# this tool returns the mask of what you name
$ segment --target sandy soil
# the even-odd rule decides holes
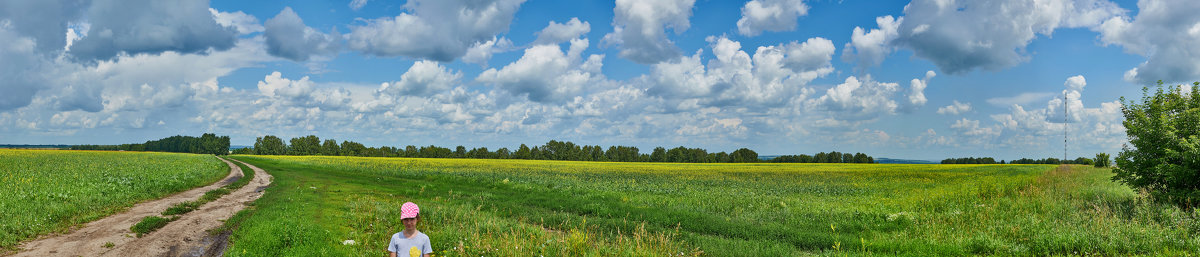
[[[254,179],[247,185],[217,200],[210,202],[170,223],[156,231],[138,238],[128,229],[144,217],[158,214],[174,204],[197,199],[206,192],[226,185],[241,177],[241,169],[228,160],[221,159],[231,167],[231,174],[217,183],[183,192],[164,198],[141,203],[122,213],[115,214],[87,224],[81,228],[66,234],[52,236],[24,243],[20,246],[22,250],[13,256],[210,256],[219,255],[223,252],[227,235],[211,235],[207,231],[221,226],[225,220],[244,208],[246,204],[260,197],[264,188],[270,184],[271,176],[255,166],[247,164],[255,173]],[[111,242],[112,247],[104,247]]]

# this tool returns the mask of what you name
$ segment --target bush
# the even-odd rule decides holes
[[[1150,193],[1156,200],[1172,203],[1189,210],[1200,203],[1200,82],[1194,83],[1191,92],[1185,94],[1181,88],[1174,88],[1164,91],[1161,80],[1159,86],[1153,95],[1149,94],[1149,88],[1143,88],[1143,96],[1140,102],[1128,102],[1122,97],[1122,112],[1125,118],[1124,125],[1132,148],[1128,145],[1124,146],[1116,159],[1115,175],[1113,179],[1137,189],[1143,189]]]

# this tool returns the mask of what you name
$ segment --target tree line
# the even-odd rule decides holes
[[[833,151],[828,153],[820,152],[812,156],[803,154],[799,155],[783,155],[769,160],[769,162],[776,163],[875,163],[874,158],[862,153],[849,154],[851,153],[842,153],[835,151]]]
[[[230,140],[230,136],[220,136],[210,133],[206,133],[199,137],[177,135],[157,140],[151,140],[144,143],[136,144],[104,145],[78,145],[72,146],[68,149],[75,150],[98,150],[121,151],[145,151],[166,152],[189,153],[224,155],[229,153]]]
[[[745,162],[758,162],[758,154],[750,149],[742,148],[730,153],[721,152],[710,153],[703,149],[680,147],[669,149],[657,147],[649,154],[642,154],[639,148],[630,146],[611,146],[606,149],[598,145],[578,145],[572,142],[552,140],[542,145],[529,146],[523,143],[516,149],[501,148],[493,150],[483,147],[469,149],[463,146],[458,146],[453,149],[431,145],[421,147],[410,145],[402,148],[386,146],[378,147],[367,147],[360,143],[352,141],[343,141],[339,144],[337,140],[331,139],[322,140],[314,135],[293,138],[286,141],[276,136],[268,135],[256,138],[254,147],[234,150],[234,154],[273,155],[315,155],[338,156],[384,157],[504,159],[553,160],[588,161],[637,162],[673,162],[696,163]]]
[[[656,147],[649,154],[641,153],[639,148],[631,146],[610,146],[606,148],[598,145],[579,145],[572,142],[552,140],[542,145],[530,146],[522,143],[517,149],[501,148],[493,150],[483,147],[469,149],[463,146],[458,146],[453,149],[431,145],[418,147],[413,145],[402,147],[367,147],[360,143],[330,139],[322,140],[314,135],[293,138],[286,141],[276,136],[269,135],[257,138],[253,147],[234,150],[234,154],[273,155],[313,155],[379,157],[444,158],[507,159],[590,161],[633,162],[718,163],[742,163],[761,162],[757,152],[744,147],[731,152],[712,152],[699,148],[676,147],[674,148]],[[874,158],[861,153],[852,155],[833,152],[827,154],[822,152],[816,158],[806,155],[799,155],[794,157],[813,161],[793,161],[791,156],[782,156],[770,162],[819,162],[842,163],[874,163]]]
[[[943,159],[940,164],[1056,164],[1069,164],[1092,165],[1096,167],[1108,167],[1110,162],[1108,154],[1100,153],[1094,158],[1079,157],[1073,160],[1063,160],[1055,158],[1033,159],[1023,158],[1006,163],[1004,159],[997,162],[993,157],[976,157],[954,158]]]

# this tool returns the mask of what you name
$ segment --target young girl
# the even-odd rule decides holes
[[[402,205],[401,215],[401,219],[405,229],[401,232],[393,234],[388,248],[391,257],[397,257],[401,254],[407,253],[409,257],[429,257],[433,251],[428,237],[416,229],[417,224],[420,220],[419,215],[419,208],[415,203],[407,202]]]

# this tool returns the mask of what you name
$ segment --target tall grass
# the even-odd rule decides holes
[[[258,208],[234,234],[231,255],[255,255],[259,253],[315,252],[356,255],[381,254],[390,235],[402,229],[398,217],[400,203],[413,200],[423,207],[422,231],[431,236],[437,254],[456,256],[497,255],[649,255],[784,256],[818,254],[843,255],[956,255],[979,254],[1020,255],[1108,255],[1189,253],[1199,250],[1200,241],[1191,235],[1192,215],[1170,207],[1147,202],[1138,194],[1109,180],[1109,170],[1078,166],[1061,169],[1047,165],[927,165],[606,163],[549,161],[327,157],[236,156],[274,173],[276,183],[258,203]],[[340,245],[347,239],[359,242],[355,245]]]

